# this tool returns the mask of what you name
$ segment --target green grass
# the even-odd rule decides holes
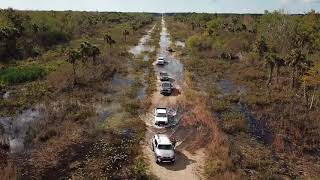
[[[14,67],[10,67],[0,71],[0,84],[4,84],[8,85],[20,83],[33,81],[35,80],[44,78],[47,74],[48,73],[45,68],[37,65],[32,65],[30,66]]]

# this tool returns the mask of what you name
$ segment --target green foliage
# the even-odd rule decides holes
[[[138,157],[140,158],[137,158],[134,162],[132,169],[133,174],[134,178],[140,180],[145,179],[149,179],[148,173],[147,172],[148,168],[148,164],[147,164],[145,159],[142,157]]]
[[[110,47],[113,47],[111,46],[117,42],[111,37],[112,36],[108,33],[107,32],[104,36],[104,41],[105,39],[106,43],[108,43]]]
[[[315,87],[319,87],[320,85],[320,63],[316,63],[311,69],[306,72],[306,73],[302,78],[304,82],[305,82],[307,86]]]
[[[11,67],[5,69],[0,71],[0,82],[4,84],[13,84],[26,82],[33,81],[35,80],[44,78],[47,74],[47,72],[43,67],[35,65],[33,65],[31,66]]]
[[[259,56],[262,57],[266,54],[265,53],[269,51],[269,48],[266,42],[266,40],[264,36],[262,36],[258,38],[255,43],[254,51],[257,53],[258,53]]]
[[[187,47],[192,51],[190,52],[196,53],[200,51],[207,50],[211,49],[212,47],[212,40],[207,37],[208,36],[202,35],[195,35],[191,37],[190,37],[187,42]]]
[[[210,36],[214,34],[212,33],[215,33],[220,30],[222,22],[221,18],[216,18],[212,20],[208,22],[207,21],[206,28],[207,26],[207,31]]]
[[[92,44],[88,42],[84,42],[80,44],[80,46],[79,51],[82,59],[85,60],[88,58],[92,58],[92,59],[95,64],[95,60],[97,56],[101,54],[100,50],[96,45],[92,45]]]
[[[138,29],[150,23],[154,20],[154,15],[150,14],[126,13],[108,13],[86,12],[72,12],[68,11],[62,12],[49,11],[51,12],[37,11],[18,11],[11,9],[0,10],[0,58],[2,62],[9,61],[13,59],[24,59],[30,57],[35,57],[57,45],[68,43],[71,40],[82,37],[96,35],[101,27],[112,26],[121,26],[122,30],[126,29],[127,32]]]

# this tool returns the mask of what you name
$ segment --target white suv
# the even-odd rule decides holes
[[[165,61],[164,57],[159,57],[156,62],[157,65],[164,65],[165,63]]]
[[[164,162],[169,162],[174,163],[175,161],[175,144],[171,142],[167,135],[163,134],[156,134],[152,139],[152,149],[154,152],[155,159],[157,163]]]
[[[168,116],[167,109],[165,108],[156,108],[154,114],[155,125],[159,125],[157,126],[163,125],[167,125],[168,123]]]

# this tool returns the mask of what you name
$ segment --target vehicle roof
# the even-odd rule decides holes
[[[168,73],[164,72],[160,72],[160,75],[168,75]]]
[[[165,58],[163,57],[158,57],[158,60],[163,60]]]
[[[162,84],[171,84],[171,82],[169,81],[163,81]]]
[[[157,134],[156,137],[158,144],[166,144],[171,145],[172,143],[167,135],[163,134]]]
[[[167,112],[166,108],[157,108],[156,111],[158,113],[166,113]]]

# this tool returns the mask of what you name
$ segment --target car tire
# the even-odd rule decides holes
[[[156,156],[155,160],[156,164],[160,164],[160,162]]]

